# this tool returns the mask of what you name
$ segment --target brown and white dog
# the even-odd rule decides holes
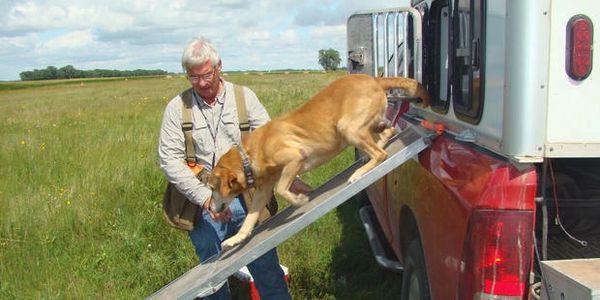
[[[426,107],[429,103],[429,94],[416,80],[402,77],[384,78],[376,78],[366,75],[347,75],[331,83],[302,106],[275,119],[252,132],[243,140],[241,146],[233,147],[221,157],[212,172],[209,183],[213,191],[213,198],[209,208],[214,211],[223,211],[235,197],[253,186],[256,190],[243,225],[237,234],[221,243],[224,249],[230,248],[246,239],[258,221],[259,214],[271,198],[273,189],[294,206],[304,205],[308,200],[308,195],[291,193],[290,188],[297,175],[315,168],[333,158],[349,145],[353,146],[367,154],[370,159],[365,165],[355,171],[348,181],[353,182],[387,158],[387,154],[383,148],[386,142],[396,133],[392,127],[386,128],[385,115],[387,104],[386,91],[397,88],[402,89],[410,96],[420,98]],[[380,140],[375,143],[372,134],[378,134]]]

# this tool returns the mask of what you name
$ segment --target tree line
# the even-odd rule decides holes
[[[79,70],[70,64],[60,68],[53,66],[49,66],[44,69],[35,69],[32,71],[24,71],[19,74],[21,81],[36,80],[69,79],[86,78],[115,77],[129,77],[142,76],[165,75],[170,74],[167,72],[159,69],[153,70],[144,70],[140,69],[132,70],[113,70],[105,69]],[[336,71],[341,61],[338,50],[331,49],[323,49],[319,50],[319,64],[323,67],[325,71]]]
[[[53,66],[49,66],[44,69],[35,69],[32,71],[24,71],[19,74],[21,80],[41,80],[64,79],[87,78],[112,77],[128,77],[143,76],[162,75],[166,75],[169,73],[161,69],[151,70],[144,70],[140,69],[132,70],[123,70],[125,71],[117,70],[100,69],[86,70],[79,70],[71,65],[68,65],[60,68],[57,68]]]

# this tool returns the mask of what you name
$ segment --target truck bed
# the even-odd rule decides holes
[[[548,260],[555,260],[581,258],[595,258],[600,257],[600,221],[588,219],[580,219],[572,222],[563,220],[563,225],[569,234],[579,240],[587,242],[587,246],[583,246],[580,242],[575,241],[567,236],[558,225],[552,225],[549,231],[548,244]]]
[[[548,236],[547,259],[552,260],[582,258],[595,258],[600,257],[600,159],[579,158],[575,159],[568,158],[564,159],[555,159],[551,160],[552,167],[547,170],[545,196],[547,202],[548,220]],[[557,214],[561,220],[559,225],[556,219]],[[537,219],[542,220],[540,214]]]

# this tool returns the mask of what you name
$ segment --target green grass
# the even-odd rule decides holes
[[[158,133],[164,107],[173,96],[189,85],[183,78],[154,77],[133,80],[123,79],[25,83],[0,83],[0,182],[0,299],[137,299],[146,297],[197,264],[197,260],[186,234],[168,227],[162,217],[161,202],[166,180],[158,167],[156,152]],[[366,238],[358,221],[356,202],[349,201],[277,247],[282,263],[290,268],[292,296],[296,299],[337,299],[393,298],[398,292],[399,276],[379,269],[370,255]],[[254,90],[273,117],[296,107],[342,73],[242,74],[235,73],[226,75],[227,80],[248,86]],[[305,180],[315,187],[351,163],[353,153],[349,150],[332,162],[304,176]]]

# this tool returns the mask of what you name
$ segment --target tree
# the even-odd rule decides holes
[[[337,50],[330,48],[328,49],[323,49],[319,50],[319,63],[323,68],[326,71],[336,71],[341,61],[339,53]]]
[[[59,69],[59,71],[61,71],[64,77],[65,78],[69,79],[74,78],[76,78],[78,71],[79,70],[75,69],[72,65],[68,65]]]
[[[58,78],[58,69],[54,66],[49,66],[44,70],[43,71],[43,79],[49,80]]]
[[[34,74],[35,75],[33,71],[25,71],[20,73],[20,78],[22,81],[29,80],[35,80]]]

